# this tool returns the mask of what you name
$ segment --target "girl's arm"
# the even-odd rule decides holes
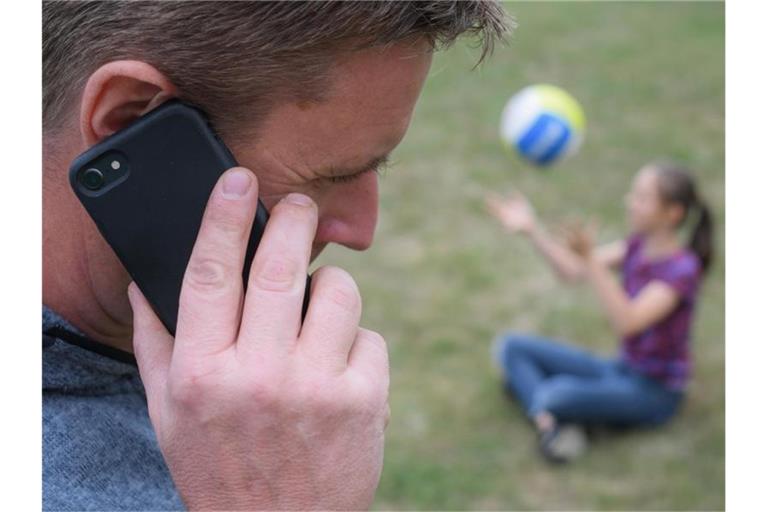
[[[546,259],[560,278],[568,282],[575,282],[583,280],[586,276],[586,267],[583,260],[566,245],[552,237],[544,228],[537,224],[535,228],[530,232],[529,237],[533,244]],[[619,240],[599,247],[595,250],[594,259],[608,268],[616,268],[623,262],[626,251],[626,244],[624,240]]]
[[[583,260],[566,245],[551,236],[547,230],[539,223],[534,210],[526,198],[521,193],[516,193],[508,198],[492,195],[487,196],[487,205],[490,213],[496,217],[506,229],[514,233],[520,233],[528,236],[534,246],[544,257],[559,277],[565,281],[572,282],[579,281],[585,277],[585,266]],[[626,243],[621,240],[603,246],[597,249],[595,257],[609,267],[616,267],[623,261],[626,250]]]
[[[592,234],[582,229],[574,229],[569,236],[569,244],[575,253],[582,258],[587,278],[598,296],[600,302],[614,330],[621,336],[630,336],[641,332],[662,320],[674,310],[680,299],[678,292],[670,285],[660,280],[655,280],[646,285],[636,297],[632,298],[623,290],[618,281],[608,268],[591,249]]]
[[[597,261],[601,262],[606,266],[612,269],[616,269],[620,267],[624,261],[627,250],[627,245],[626,240],[621,239],[600,246],[596,248],[595,254]]]

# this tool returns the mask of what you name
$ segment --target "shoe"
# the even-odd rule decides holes
[[[551,430],[541,433],[539,437],[539,447],[542,454],[548,461],[555,463],[566,463],[584,454],[588,445],[587,435],[583,427],[575,424],[565,424],[557,426]]]

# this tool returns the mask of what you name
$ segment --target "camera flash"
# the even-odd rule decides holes
[[[110,165],[113,170],[118,170],[120,167],[120,162],[116,160],[113,160]]]

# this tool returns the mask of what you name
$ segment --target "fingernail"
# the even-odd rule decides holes
[[[230,170],[225,176],[223,184],[223,196],[235,198],[244,196],[248,191],[252,182],[252,178],[249,171],[241,169]]]
[[[300,206],[307,206],[311,205],[312,201],[309,197],[303,194],[297,193],[291,193],[285,196],[284,200],[292,204]]]

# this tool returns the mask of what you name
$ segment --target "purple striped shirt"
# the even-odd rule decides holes
[[[673,389],[682,390],[686,384],[691,372],[690,342],[692,321],[701,274],[700,264],[696,255],[686,248],[672,255],[656,260],[646,260],[643,255],[644,239],[640,236],[631,236],[627,242],[627,250],[623,265],[623,287],[630,297],[636,297],[646,285],[653,281],[661,281],[670,286],[678,293],[680,299],[674,310],[660,321],[640,333],[623,338],[621,357],[624,362],[641,373],[660,381],[666,386]]]

